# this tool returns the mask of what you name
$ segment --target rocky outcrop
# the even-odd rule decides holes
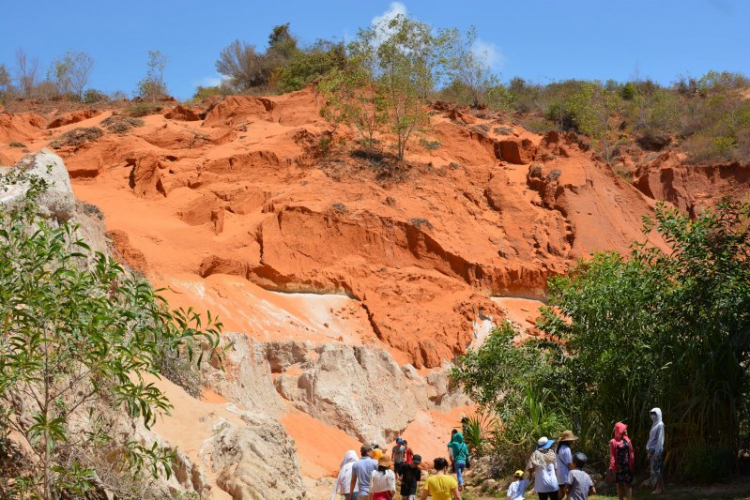
[[[229,400],[246,409],[277,417],[283,414],[286,402],[322,422],[338,428],[364,442],[384,442],[400,434],[421,410],[448,410],[469,402],[463,395],[450,385],[446,369],[436,370],[422,376],[410,365],[400,366],[383,347],[371,345],[350,345],[329,342],[318,345],[308,342],[256,342],[243,334],[229,333],[224,336],[224,341],[229,347],[224,359],[224,369],[209,366],[204,369],[206,385]]]
[[[384,349],[373,346],[357,346],[329,343],[313,348],[292,342],[266,344],[280,372],[274,383],[280,395],[299,409],[319,420],[343,430],[363,442],[387,442],[399,435],[421,410],[448,409],[467,402],[464,396],[449,387],[446,370],[438,370],[423,378],[411,365],[399,366]]]
[[[750,164],[743,165],[736,162],[716,165],[686,165],[684,156],[669,152],[665,152],[636,171],[634,185],[647,196],[656,200],[668,202],[694,216],[704,209],[711,207],[724,195],[740,199],[750,194]]]
[[[76,201],[65,165],[60,157],[46,150],[43,150],[39,153],[28,155],[16,164],[15,168],[28,176],[33,176],[43,180],[47,185],[46,189],[37,200],[42,216],[61,221],[69,221],[76,214]],[[0,194],[0,203],[11,203],[19,201],[27,195],[30,185],[27,181],[9,186],[9,191]]]
[[[135,194],[140,197],[147,198],[152,198],[160,196],[166,196],[166,192],[163,184],[161,171],[164,167],[159,155],[149,152],[144,154],[140,154],[136,157],[128,160],[129,164],[133,166],[130,178],[130,186]]]
[[[34,113],[28,113],[12,114],[4,111],[0,111],[0,143],[8,143],[20,141],[26,141],[35,137],[45,125],[46,121],[43,117]]]
[[[526,139],[509,139],[498,141],[495,146],[496,157],[514,164],[528,164],[533,160],[536,150],[536,148],[531,140]]]
[[[102,113],[103,111],[89,108],[70,112],[59,116],[47,124],[47,129],[58,128],[67,125],[76,123],[95,117]]]
[[[167,112],[164,116],[168,119],[182,121],[196,121],[200,120],[200,113],[194,109],[180,105],[178,105]]]
[[[216,474],[216,484],[236,500],[294,500],[306,497],[299,469],[294,442],[287,434],[282,425],[262,414],[242,412],[238,415],[242,421],[241,425],[234,425],[226,421],[215,424],[212,429],[214,436],[203,444],[202,457]]]

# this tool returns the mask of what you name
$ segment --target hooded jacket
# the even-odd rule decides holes
[[[454,462],[467,462],[469,456],[469,452],[467,446],[465,445],[463,436],[461,432],[457,432],[452,438],[448,446],[452,450],[453,458]]]
[[[627,425],[621,422],[615,423],[614,432],[614,437],[610,442],[610,460],[609,469],[612,470],[619,471],[619,465],[616,461],[617,452],[617,448],[622,447],[624,442],[627,442],[629,449],[629,467],[632,472],[634,469],[634,451],[631,440],[625,435],[627,430]]]
[[[337,494],[344,495],[348,494],[352,475],[352,466],[358,459],[356,452],[353,450],[348,450],[345,454],[341,462],[339,475],[338,475],[335,487],[330,500],[334,500]]]
[[[647,451],[655,453],[663,453],[665,436],[665,426],[662,420],[662,412],[660,408],[653,408],[650,413],[655,413],[656,417],[651,428],[648,442],[646,447]]]

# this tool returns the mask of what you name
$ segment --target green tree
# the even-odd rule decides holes
[[[733,470],[743,431],[747,433],[750,399],[750,204],[724,200],[713,210],[707,210],[693,219],[687,214],[660,206],[644,229],[649,232],[655,228],[669,248],[665,249],[645,243],[635,245],[629,257],[607,252],[581,262],[566,275],[550,281],[549,303],[538,324],[548,340],[535,345],[546,354],[538,363],[530,363],[525,343],[515,352],[510,352],[510,332],[496,339],[492,337],[476,352],[472,352],[460,361],[455,376],[481,405],[494,405],[507,428],[513,430],[523,394],[552,394],[544,403],[546,413],[571,421],[582,439],[580,445],[601,461],[615,421],[627,421],[630,435],[637,444],[646,442],[650,425],[648,410],[656,405],[663,410],[669,431],[669,466],[694,478],[714,479]],[[516,409],[508,414],[507,401]]]
[[[374,31],[360,31],[358,38],[349,44],[347,62],[343,67],[335,68],[322,79],[318,86],[319,90],[326,100],[322,112],[323,116],[334,123],[346,123],[354,127],[360,135],[361,142],[368,152],[374,148],[376,133],[382,130],[388,119],[384,90],[374,79],[377,72],[377,59]]]
[[[273,68],[263,53],[258,53],[254,46],[235,40],[221,51],[220,56],[215,65],[218,73],[228,77],[230,86],[239,91],[266,86],[270,79]]]
[[[450,34],[444,31],[434,34],[431,26],[400,14],[388,22],[370,28],[374,33],[374,39],[382,41],[377,49],[379,72],[376,81],[385,100],[391,132],[397,136],[396,153],[399,160],[403,160],[408,143],[414,132],[429,124],[429,115],[426,104],[434,89],[436,82],[440,77],[445,47]]]
[[[94,62],[93,58],[88,54],[83,51],[67,51],[63,57],[54,61],[53,62],[48,73],[48,79],[54,82],[58,87],[59,92],[64,95],[68,94],[73,95],[79,100],[83,100],[85,91]]]
[[[446,52],[446,61],[448,72],[454,83],[463,87],[469,94],[472,107],[476,109],[481,104],[486,102],[492,89],[499,86],[499,80],[492,72],[489,62],[490,54],[485,50],[484,52],[478,51],[476,46],[477,38],[476,28],[472,26],[463,37],[456,29],[445,32]]]
[[[347,61],[346,49],[343,43],[335,43],[324,40],[319,40],[310,47],[297,51],[280,71],[278,78],[277,89],[281,92],[288,92],[302,89],[317,78],[322,77],[337,69],[343,69]]]
[[[137,95],[142,98],[150,101],[154,101],[168,96],[168,89],[164,79],[164,71],[169,61],[169,57],[157,50],[148,52],[149,57],[146,76],[138,82]]]
[[[76,237],[76,227],[36,217],[35,201],[47,185],[38,178],[26,179],[14,172],[0,178],[0,188],[24,181],[29,187],[27,200],[13,206],[0,204],[0,446],[4,450],[14,441],[33,455],[24,459],[23,476],[0,482],[0,492],[4,497],[81,498],[99,485],[96,470],[101,463],[116,461],[122,474],[137,474],[147,466],[155,476],[162,468],[169,475],[172,454],[155,446],[147,448],[137,442],[111,433],[110,424],[113,412],[123,412],[150,427],[160,412],[169,413],[170,403],[158,387],[143,378],[146,374],[158,377],[160,360],[179,352],[200,364],[205,347],[211,354],[218,344],[221,325],[209,316],[206,323],[193,310],[171,310],[145,280],[134,277],[108,256],[91,252],[87,245]],[[83,460],[87,449],[100,461]]]

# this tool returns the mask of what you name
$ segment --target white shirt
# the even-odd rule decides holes
[[[375,493],[391,491],[396,491],[395,478],[395,473],[391,470],[386,470],[384,474],[375,469],[372,473],[370,484],[369,493]]]
[[[523,500],[525,497],[525,491],[529,483],[529,481],[525,479],[520,480],[516,480],[511,483],[507,491],[507,496],[512,500]]]
[[[535,472],[535,483],[534,490],[538,493],[548,493],[558,491],[559,487],[556,472],[555,464],[550,464],[542,468],[537,468]]]

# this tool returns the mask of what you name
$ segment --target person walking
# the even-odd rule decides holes
[[[413,455],[409,464],[405,463],[402,472],[402,476],[400,490],[402,500],[415,500],[418,488],[418,484],[421,479],[422,473],[420,466],[422,459],[420,455]]]
[[[426,500],[429,494],[434,500],[462,500],[456,479],[445,473],[449,463],[445,458],[439,457],[434,460],[434,467],[437,473],[426,480],[424,488],[421,495],[421,500]]]
[[[378,468],[378,462],[371,457],[372,451],[372,447],[368,445],[363,445],[360,450],[362,458],[353,464],[352,469],[352,475],[349,488],[349,493],[352,500],[358,498],[362,500],[368,497],[372,472]],[[358,496],[355,496],[355,489],[358,485]]]
[[[352,474],[352,467],[357,460],[357,456],[355,450],[350,450],[345,453],[341,463],[334,490],[329,500],[335,500],[337,494],[341,496],[343,500],[357,500],[357,493],[352,497],[350,493],[350,489]]]
[[[506,500],[525,500],[525,491],[529,484],[528,480],[524,479],[524,471],[520,470],[516,470],[514,474],[514,478],[507,489]]]
[[[566,492],[570,500],[587,500],[590,495],[596,495],[596,490],[594,484],[590,476],[583,469],[587,462],[587,456],[580,452],[575,454],[566,482]]]
[[[393,464],[391,458],[386,455],[380,458],[378,462],[378,466],[376,470],[372,471],[370,481],[368,500],[391,500],[395,494],[396,490],[396,483],[394,471],[391,468]]]
[[[407,440],[403,440],[403,444],[406,449],[405,454],[404,465],[408,465],[412,464],[412,459],[413,461],[414,454],[413,450],[409,447],[408,442]]]
[[[614,437],[610,442],[610,456],[609,473],[614,474],[617,487],[618,499],[622,500],[626,495],[628,500],[632,500],[632,485],[635,459],[634,456],[634,451],[631,440],[627,435],[627,425],[621,422],[617,422],[614,428]]]
[[[661,494],[664,490],[663,484],[662,467],[664,455],[665,427],[662,418],[662,412],[660,408],[656,407],[650,411],[650,417],[652,421],[652,425],[649,436],[649,440],[646,447],[648,455],[650,468],[650,485],[655,488],[652,494]]]
[[[394,471],[396,476],[400,476],[405,462],[406,448],[403,439],[399,437],[396,440],[396,445],[392,449],[391,454],[391,458],[394,464]]]
[[[463,472],[469,461],[469,451],[464,441],[462,432],[456,432],[449,444],[453,458],[453,463],[460,491],[463,491],[464,483],[463,476]]]
[[[558,482],[556,474],[556,456],[555,451],[551,449],[555,441],[544,436],[539,439],[535,450],[532,454],[527,463],[527,469],[534,477],[534,488],[540,500],[559,500],[558,495],[559,493]]]
[[[559,488],[559,500],[564,500],[566,493],[566,488],[568,476],[573,459],[573,455],[571,449],[571,444],[578,439],[571,430],[565,430],[558,439],[558,443],[556,453],[556,471]]]

